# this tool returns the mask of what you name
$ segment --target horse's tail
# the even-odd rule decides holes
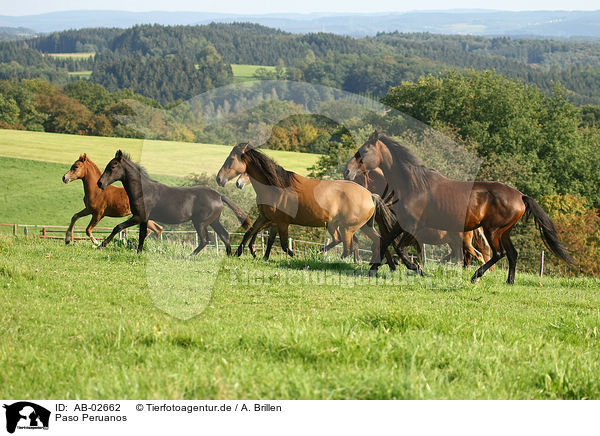
[[[240,222],[244,230],[248,229],[251,225],[251,222],[249,218],[243,211],[243,210],[227,197],[225,195],[221,195],[222,200],[226,205],[230,207]]]
[[[393,227],[396,220],[395,216],[385,202],[380,196],[376,194],[371,194],[375,204],[375,212],[371,218],[371,222],[376,219],[379,225],[383,225],[384,229],[380,229],[380,233],[387,234],[391,232]]]
[[[576,264],[559,239],[554,224],[548,215],[542,208],[533,198],[523,195],[522,199],[526,207],[524,217],[526,221],[532,213],[537,226],[540,232],[540,235],[545,245],[558,257],[569,265],[574,265]]]

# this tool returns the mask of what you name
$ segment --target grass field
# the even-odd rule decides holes
[[[100,252],[82,243],[67,247],[57,242],[0,235],[0,329],[0,396],[6,398],[74,399],[145,398],[197,399],[284,398],[460,398],[545,399],[600,398],[599,282],[591,279],[564,279],[518,274],[515,287],[504,285],[505,271],[489,272],[477,286],[467,282],[471,271],[454,270],[461,283],[443,277],[444,270],[427,268],[430,276],[419,280],[407,275],[394,285],[366,280],[364,266],[330,261],[277,258],[267,263],[249,258],[225,258],[208,251],[191,260],[186,256],[190,249],[149,241],[144,256],[116,244]],[[202,312],[185,322],[160,311],[165,299],[178,298],[177,288],[192,288],[208,274],[216,279],[211,299],[203,292],[185,294],[179,309]],[[179,273],[167,275],[164,294],[151,285],[156,265]],[[359,274],[360,285],[356,285],[352,274]]]
[[[67,164],[72,164],[80,154],[85,152],[103,169],[106,163],[113,157],[116,150],[121,149],[130,153],[133,159],[142,163],[150,173],[157,175],[185,176],[195,173],[216,174],[231,150],[231,146],[220,145],[134,139],[58,134],[0,129],[0,156],[10,157]],[[316,162],[319,156],[313,154],[266,150],[265,152],[287,169],[303,174],[307,174],[307,169]]]
[[[90,57],[94,57],[95,56],[95,52],[74,52],[72,53],[48,53],[47,56],[59,58],[63,58],[80,59],[86,59]]]
[[[275,67],[273,66],[252,65],[242,64],[231,64],[232,69],[235,81],[240,82],[255,80],[257,79],[253,76],[258,68],[263,68],[269,71],[275,71]]]

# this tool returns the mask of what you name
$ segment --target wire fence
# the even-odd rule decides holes
[[[8,224],[0,223],[0,228],[9,229],[14,235],[37,236],[46,239],[64,240],[68,226],[54,225]],[[325,254],[325,248],[332,241],[325,236],[322,242],[301,240],[302,239],[289,238],[286,245],[297,254],[308,255]],[[194,230],[163,230],[158,238],[163,241],[194,247],[198,246],[198,233]],[[423,263],[440,263],[449,252],[448,246],[435,246],[423,244]],[[255,240],[254,250],[257,255],[263,256],[267,248],[268,232],[260,232]],[[225,248],[224,242],[220,241],[216,232],[209,230],[209,241],[205,248],[213,249],[218,253]],[[101,240],[112,232],[113,228],[99,226],[92,229],[97,240]],[[73,240],[85,240],[89,239],[85,232],[86,227],[80,226],[73,226]],[[372,251],[368,249],[359,248],[359,260],[366,263],[371,259]],[[232,247],[240,244],[244,233],[233,232],[229,234]],[[327,254],[342,256],[342,243],[326,251]],[[541,250],[539,260],[539,267],[538,274],[543,277],[545,252]],[[125,229],[118,233],[118,240],[127,239],[130,231],[137,233],[137,230]],[[283,254],[278,238],[273,245],[271,252],[275,254]],[[415,261],[416,255],[410,254],[411,261]],[[249,254],[249,248],[246,244],[244,251]]]

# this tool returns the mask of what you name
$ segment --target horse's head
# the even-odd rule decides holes
[[[250,183],[250,179],[247,173],[242,173],[244,174],[241,174],[236,182],[236,187],[239,189],[243,189],[246,185]]]
[[[369,171],[379,168],[382,160],[379,137],[379,133],[375,130],[372,135],[367,140],[359,149],[347,163],[344,173],[344,177],[349,180],[354,180],[360,170],[364,176]]]
[[[216,177],[217,183],[221,186],[225,186],[226,183],[237,175],[242,174],[246,172],[246,164],[244,161],[243,156],[249,146],[249,143],[241,143],[235,146],[234,146],[229,155],[220,169]]]
[[[113,183],[118,180],[122,180],[125,176],[124,162],[125,156],[121,150],[118,150],[115,155],[115,156],[107,165],[103,173],[99,179],[97,183],[98,187],[103,190],[109,185]]]
[[[62,180],[65,184],[67,184],[72,181],[85,177],[86,172],[85,165],[87,160],[87,156],[84,152],[84,154],[80,155],[79,159],[74,162],[71,167],[69,171],[63,175]]]
[[[359,170],[364,174],[369,171],[379,168],[383,160],[382,153],[385,147],[382,148],[382,144],[379,138],[379,133],[375,130],[372,135],[367,140],[358,150],[348,163],[344,174],[345,178],[352,180],[355,178]]]

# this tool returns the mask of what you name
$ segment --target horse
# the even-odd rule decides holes
[[[420,227],[428,227],[456,232],[473,230],[481,227],[492,252],[492,257],[475,271],[470,281],[477,282],[486,271],[506,254],[509,265],[507,284],[514,284],[518,254],[510,238],[513,227],[523,217],[533,216],[544,244],[560,259],[570,265],[574,265],[574,261],[558,237],[555,227],[549,216],[534,199],[503,183],[487,181],[459,181],[447,178],[440,173],[423,165],[411,151],[389,137],[375,131],[359,149],[354,156],[355,163],[349,170],[349,176],[357,172],[360,164],[367,170],[378,168],[382,170],[390,187],[400,199],[392,207],[401,225],[409,235],[415,235]],[[398,233],[397,229],[381,241],[381,250],[385,249]],[[371,264],[371,273],[375,273],[380,264],[376,261]]]
[[[122,183],[129,198],[133,216],[115,227],[111,233],[98,248],[103,249],[122,230],[136,224],[140,226],[138,247],[136,252],[141,253],[147,232],[147,225],[150,218],[166,224],[178,224],[191,220],[197,233],[199,244],[192,254],[196,254],[204,248],[208,242],[207,226],[211,226],[225,244],[227,254],[231,255],[231,248],[229,240],[229,234],[219,221],[223,207],[223,203],[230,207],[244,228],[249,226],[250,222],[246,214],[234,203],[225,196],[214,190],[205,186],[179,187],[168,186],[151,179],[141,166],[131,161],[128,155],[118,150],[113,158],[107,165],[97,184],[102,191],[119,179]]]
[[[107,190],[102,190],[97,186],[97,182],[101,174],[99,167],[84,153],[73,163],[68,172],[63,175],[62,181],[66,184],[78,179],[82,179],[84,191],[84,200],[85,208],[73,215],[65,236],[65,244],[69,244],[73,236],[73,228],[77,220],[83,217],[91,214],[92,218],[86,229],[86,234],[96,246],[100,243],[92,235],[92,230],[104,216],[115,217],[122,217],[131,214],[131,211],[128,198],[124,188],[120,187],[110,186]],[[148,221],[148,229],[157,234],[160,238],[163,228],[152,220]]]
[[[217,183],[222,187],[232,178],[246,172],[251,180],[257,195],[256,199],[260,215],[245,234],[236,254],[241,255],[246,242],[261,229],[270,222],[277,226],[283,252],[293,257],[294,252],[288,245],[288,227],[292,224],[310,227],[326,227],[332,238],[338,230],[344,247],[342,257],[349,256],[353,243],[353,236],[358,229],[362,229],[374,243],[374,249],[378,248],[379,235],[374,228],[374,218],[376,210],[383,215],[387,210],[380,197],[372,194],[366,189],[350,181],[311,179],[286,170],[270,158],[246,143],[241,143],[233,147],[216,176]],[[386,250],[386,257],[391,268],[395,268],[391,256]]]
[[[254,248],[254,244],[259,232],[269,227],[269,235],[267,240],[267,244],[265,248],[264,259],[269,260],[271,250],[277,235],[277,226],[270,222],[266,224],[253,235],[248,243],[248,248],[253,257],[257,257]],[[251,184],[251,180],[247,173],[243,173],[238,178],[236,182],[236,187],[239,189],[243,189],[249,184]],[[338,245],[342,242],[339,231],[336,230],[330,243],[324,247],[324,253]],[[353,239],[353,250],[355,253],[355,257],[358,257],[358,240],[354,234]]]
[[[441,260],[445,262],[454,259],[459,261],[463,259],[463,265],[467,267],[473,257],[483,264],[490,258],[489,248],[480,228],[473,231],[455,233],[431,228],[420,228],[414,238],[405,244],[415,246],[419,263],[423,263],[423,244],[436,245],[448,244],[452,251]],[[385,176],[379,167],[368,171],[361,166],[361,171],[353,174],[353,178],[349,179],[349,167],[353,165],[359,165],[353,157],[347,164],[344,173],[345,178],[353,181],[363,186],[372,192],[381,196],[390,208],[395,200],[392,190],[390,192]],[[479,233],[474,239],[475,233]],[[474,240],[477,248],[473,245]]]

